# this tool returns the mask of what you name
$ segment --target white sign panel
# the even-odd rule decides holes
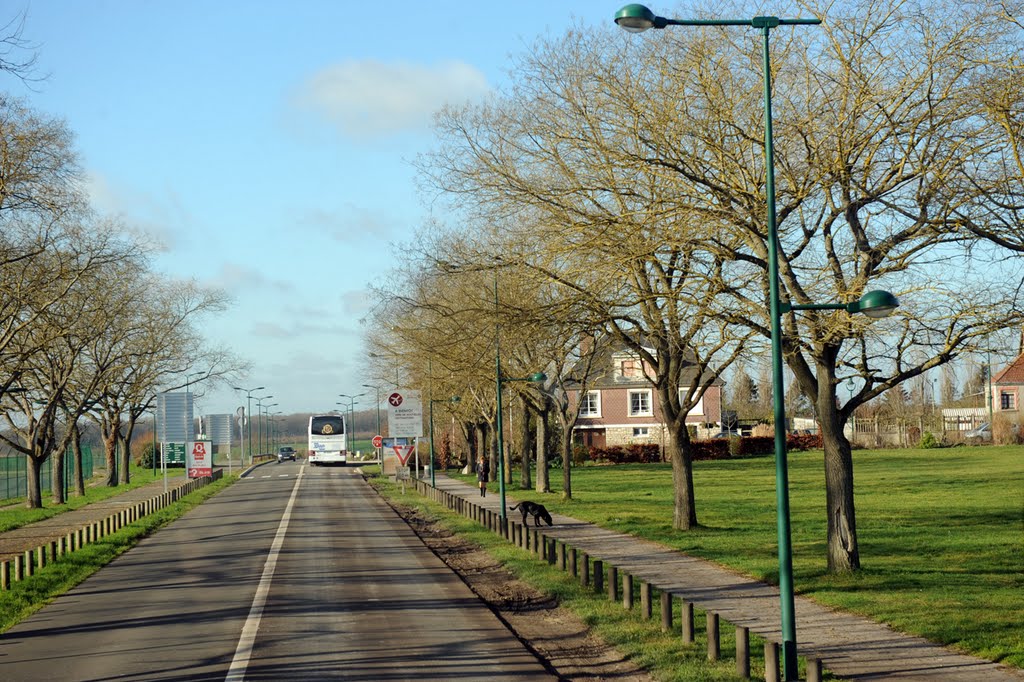
[[[211,441],[196,441],[187,443],[186,452],[187,460],[186,464],[188,472],[189,478],[195,478],[212,475],[212,445]]]
[[[390,435],[400,437],[423,437],[423,412],[420,391],[399,389],[391,393],[388,397],[388,426]]]

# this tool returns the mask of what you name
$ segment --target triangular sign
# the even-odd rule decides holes
[[[415,445],[393,445],[392,448],[396,454],[400,461],[402,466],[405,466],[411,455],[415,449]]]

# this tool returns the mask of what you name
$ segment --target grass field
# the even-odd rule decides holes
[[[821,452],[793,452],[789,457],[793,558],[796,591],[823,604],[871,617],[899,629],[989,659],[1024,669],[1024,447],[994,446],[946,449],[855,451],[856,508],[862,571],[834,576],[827,575],[825,502]],[[743,460],[696,462],[694,483],[700,529],[689,532],[672,530],[672,483],[670,465],[588,466],[573,470],[573,500],[560,500],[561,470],[551,472],[552,494],[543,496],[543,503],[553,511],[646,538],[731,567],[768,582],[777,583],[777,562],[774,467],[771,457]],[[515,480],[507,488],[509,495],[538,500],[538,493],[520,491]]]

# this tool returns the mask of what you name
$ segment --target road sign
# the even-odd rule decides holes
[[[375,435],[372,439],[372,444],[374,448],[381,448],[383,444],[383,437],[380,435]]]
[[[185,464],[186,460],[186,444],[183,442],[171,442],[169,443],[162,443],[161,448],[162,457],[164,465]]]
[[[423,415],[422,404],[419,391],[411,390],[399,390],[392,393],[388,398],[388,423],[389,431],[392,436],[411,437],[423,437]]]
[[[410,467],[406,466],[400,466],[396,468],[396,480],[408,480],[411,478],[410,471]]]
[[[415,450],[415,445],[394,445],[392,447],[402,466],[406,465],[410,457]]]
[[[187,464],[188,474],[190,478],[196,478],[212,475],[212,441],[196,441],[188,444],[187,450],[188,458]]]

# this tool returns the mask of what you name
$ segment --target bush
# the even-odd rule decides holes
[[[150,441],[143,446],[141,454],[137,461],[138,465],[147,468],[152,468],[154,463],[154,449],[159,457],[159,446]]]
[[[572,455],[573,466],[582,466],[591,455],[589,450],[586,446],[577,444],[573,446]]]
[[[623,446],[591,447],[589,453],[591,460],[598,462],[606,462],[614,464],[629,463],[652,463],[662,461],[660,447],[656,444],[645,443],[643,444],[636,443]]]
[[[943,448],[941,441],[934,436],[931,432],[925,431],[923,434],[919,444],[919,447],[923,449]]]

